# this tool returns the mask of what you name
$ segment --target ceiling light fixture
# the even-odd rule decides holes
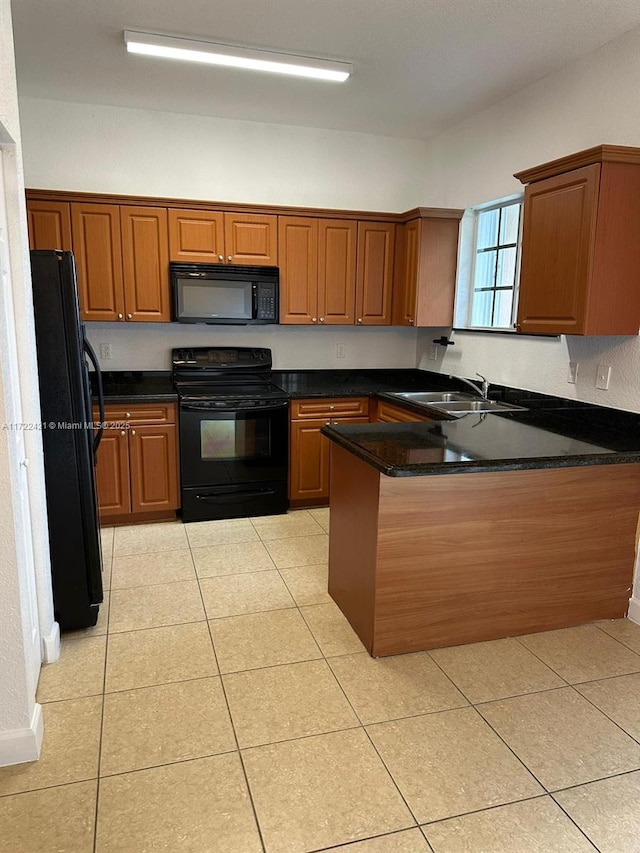
[[[209,64],[318,79],[336,82],[344,82],[350,77],[351,64],[267,51],[217,44],[209,42],[130,31],[124,31],[124,37],[128,52],[174,59],[192,61]]]

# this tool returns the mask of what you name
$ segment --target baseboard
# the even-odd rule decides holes
[[[60,632],[59,623],[54,622],[48,635],[42,637],[42,659],[43,663],[52,663],[58,660],[60,653]]]
[[[629,602],[629,607],[628,611],[627,618],[637,624],[640,624],[640,598],[632,597]]]
[[[30,728],[0,732],[0,767],[5,766],[35,761],[39,758],[43,736],[43,725],[42,708],[40,704],[35,704]]]

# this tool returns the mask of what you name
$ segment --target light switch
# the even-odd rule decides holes
[[[602,364],[599,364],[597,368],[595,387],[601,390],[608,390],[609,388],[611,373],[611,366]]]

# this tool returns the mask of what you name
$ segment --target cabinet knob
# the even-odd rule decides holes
[[[226,257],[228,262],[232,262],[233,258],[234,257],[230,255]]]
[[[125,430],[121,430],[120,434],[122,435],[120,436],[124,436],[126,433],[126,431]]]
[[[117,316],[118,320],[123,320],[123,314],[121,313],[120,312]]]
[[[320,318],[320,323],[324,323],[325,322],[325,318],[323,317]]]
[[[414,318],[409,318],[408,320],[408,324],[410,325],[414,325]]]
[[[130,413],[129,412],[125,412],[125,416],[127,419],[131,417]]]
[[[130,320],[132,319],[132,314],[130,313],[127,314],[127,319]]]
[[[519,333],[521,330],[521,324],[517,323],[516,325],[516,329]]]
[[[131,435],[134,436],[136,435],[136,431],[135,430],[131,430]]]
[[[218,260],[221,262],[225,261],[224,260],[224,256],[221,254],[218,255]]]
[[[335,406],[334,405],[330,405],[330,407],[329,405],[330,411],[334,411],[335,410]]]
[[[317,323],[317,318],[313,317],[312,317],[311,321],[313,324]]]
[[[331,425],[331,420],[327,420],[326,423],[326,425]]]
[[[357,324],[361,325],[362,323],[363,325],[363,320],[362,318],[358,318],[357,320]]]

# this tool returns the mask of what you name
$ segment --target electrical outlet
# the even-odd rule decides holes
[[[112,359],[112,348],[110,343],[101,343],[99,348],[100,354],[100,359]]]
[[[597,369],[595,387],[601,390],[608,390],[611,376],[611,366],[602,364],[598,364]]]
[[[568,384],[576,384],[578,374],[579,364],[578,362],[569,362],[569,369],[567,379]]]
[[[337,344],[336,347],[336,357],[339,358],[345,358],[346,356],[346,348],[345,344]]]
[[[437,345],[432,345],[429,347],[428,354],[428,359],[431,360],[436,361],[438,356],[438,349]]]

